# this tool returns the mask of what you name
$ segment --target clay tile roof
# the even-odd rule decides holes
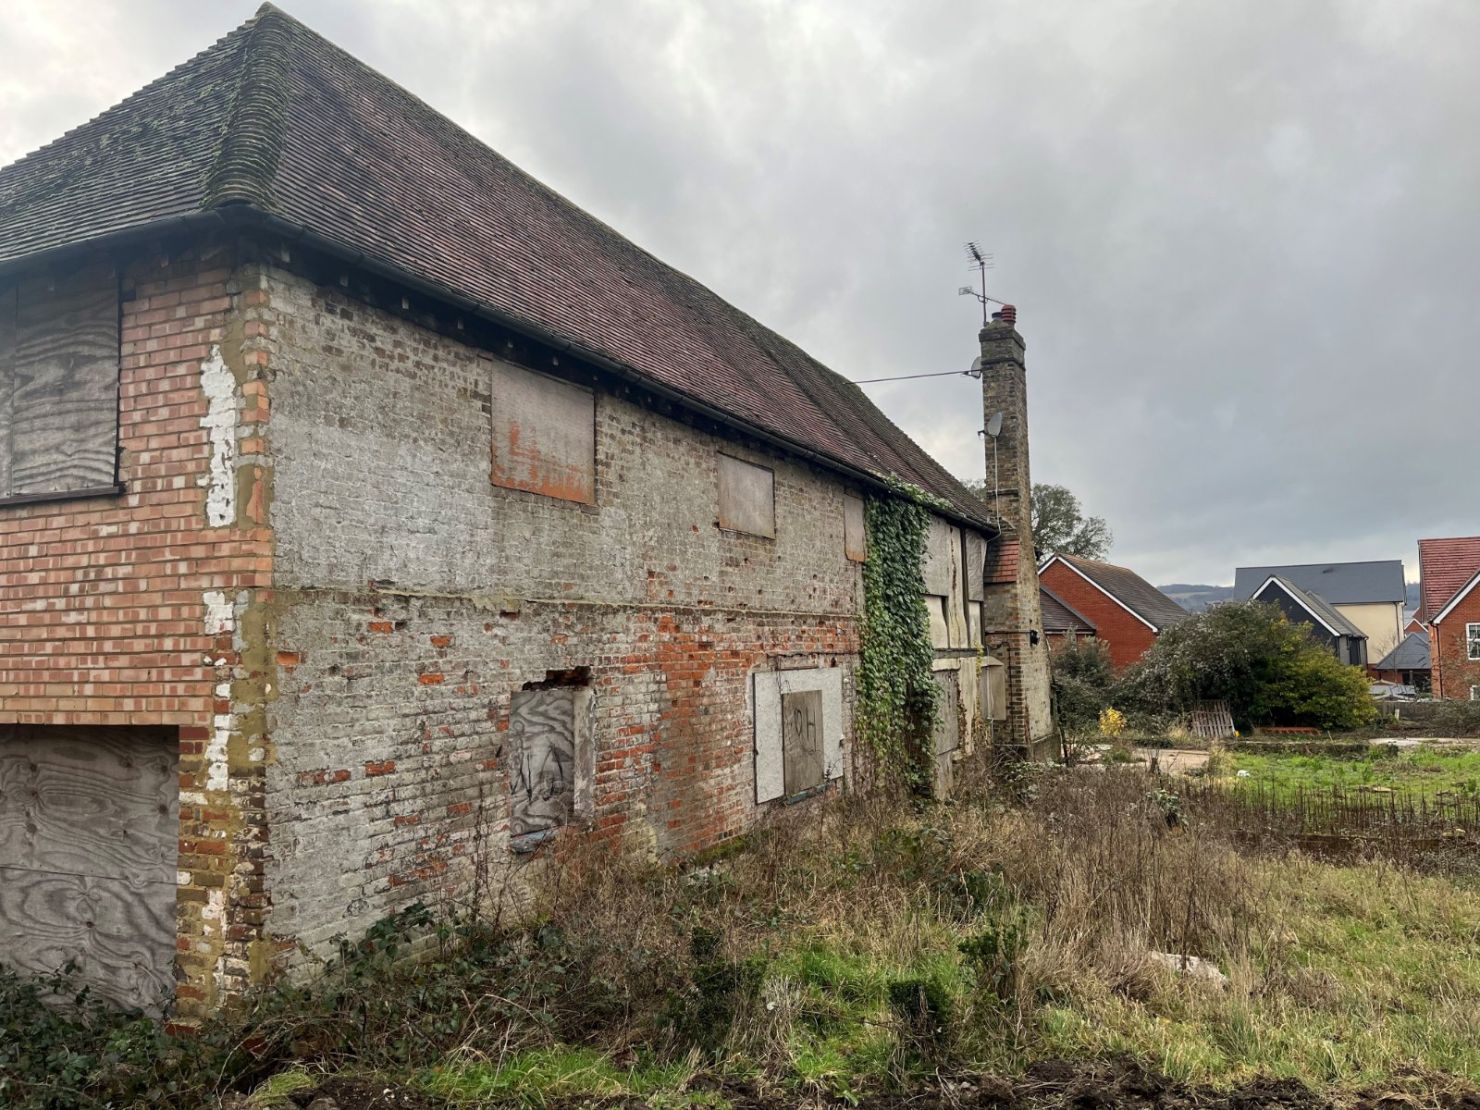
[[[135,95],[0,173],[0,264],[201,213],[242,214],[445,295],[511,326],[616,366],[743,429],[753,430],[847,469],[912,483],[946,502],[950,514],[993,531],[986,507],[881,413],[857,387],[691,278],[671,268],[521,170],[403,89],[268,3],[244,25]]]
[[[1425,539],[1419,540],[1420,569],[1421,584],[1418,617],[1427,622],[1437,615],[1460,589],[1464,587],[1480,568],[1480,536]]]
[[[1092,621],[1085,617],[1046,587],[1040,586],[1040,597],[1044,631],[1049,632],[1087,632],[1092,634],[1096,632],[1096,628]]]
[[[1053,556],[1075,569],[1159,631],[1187,618],[1190,614],[1173,600],[1128,568],[1075,556],[1058,554]]]

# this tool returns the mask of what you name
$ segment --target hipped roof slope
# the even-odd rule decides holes
[[[527,174],[417,98],[268,3],[253,19],[137,94],[0,173],[0,264],[201,213],[246,210],[361,264],[385,269],[541,338],[548,337],[727,419],[851,470],[912,483],[946,502],[952,514],[990,528],[986,507],[877,409],[857,387],[694,280],[661,262]]]

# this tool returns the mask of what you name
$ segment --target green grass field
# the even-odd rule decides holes
[[[1282,792],[1385,787],[1431,797],[1444,791],[1471,797],[1480,795],[1480,750],[1422,747],[1395,753],[1381,746],[1359,754],[1271,754],[1234,751],[1232,757],[1234,770],[1249,773],[1240,779]]]

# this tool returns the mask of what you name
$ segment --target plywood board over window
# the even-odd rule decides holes
[[[493,485],[586,504],[595,504],[595,396],[591,390],[498,360],[492,360],[492,456],[491,479]]]
[[[719,457],[719,523],[721,528],[774,539],[776,533],[775,518],[774,476],[773,470],[722,453]]]
[[[115,488],[117,467],[119,339],[119,286],[112,266],[94,265],[78,269],[28,278],[0,288],[0,500],[42,498],[100,493]]]
[[[758,804],[805,792],[843,775],[842,672],[840,668],[811,668],[794,670],[757,672],[754,677],[755,764],[756,798]]]
[[[49,974],[70,960],[76,964],[80,980],[105,1000],[157,1014],[172,997],[178,848],[178,732],[164,728],[0,725],[0,962],[32,974]]]
[[[865,506],[862,498],[851,495],[844,495],[844,544],[846,558],[851,561],[860,562],[866,561],[867,553],[865,514]]]

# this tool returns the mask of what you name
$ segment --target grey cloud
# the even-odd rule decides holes
[[[1480,287],[1480,147],[1474,141],[1480,8],[1463,0],[1318,0],[1297,4],[1076,3],[698,2],[286,2],[287,9],[446,112],[547,183],[855,378],[965,367],[975,347],[976,305],[954,293],[968,279],[959,244],[976,237],[997,255],[991,291],[1018,304],[1029,345],[1035,477],[1068,484],[1116,529],[1116,556],[1155,580],[1229,580],[1238,562],[1413,556],[1416,536],[1480,530],[1480,485],[1468,474],[1480,397],[1480,314],[1470,305]],[[14,158],[86,118],[222,34],[252,9],[152,1],[123,7],[55,6],[0,25],[0,160]],[[890,416],[965,478],[982,474],[979,400],[967,378],[869,387]]]

